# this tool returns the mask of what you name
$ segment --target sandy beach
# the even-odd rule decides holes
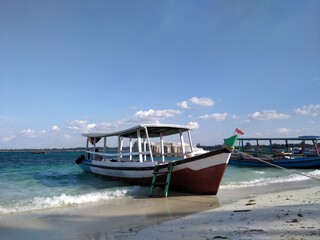
[[[297,239],[320,239],[320,187],[313,187],[304,189],[265,194],[244,199],[207,211],[181,218],[177,220],[169,221],[159,225],[146,228],[133,234],[127,235],[125,239],[129,240],[142,239],[189,239],[198,240],[221,239],[288,239],[292,240]]]
[[[150,226],[134,233],[128,234],[122,238],[127,240],[148,239],[183,239],[187,240],[232,239],[288,239],[292,240],[299,239],[320,239],[320,190],[319,181],[312,180],[298,183],[286,183],[259,187],[255,188],[230,191],[222,190],[219,196],[221,206],[216,208],[170,221],[165,222],[159,225]],[[236,198],[232,199],[236,194]]]
[[[0,233],[1,239],[50,239],[124,239],[128,240],[137,239],[246,239],[320,239],[320,188],[316,180],[299,183],[286,183],[276,186],[272,185],[248,189],[237,189],[231,190],[221,189],[217,196],[191,196],[173,193],[167,199],[160,197],[151,198],[115,199],[96,204],[30,212],[15,214],[8,214],[0,216]]]

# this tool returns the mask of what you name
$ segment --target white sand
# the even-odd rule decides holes
[[[148,239],[160,239],[173,240],[182,239],[187,240],[236,239],[288,239],[292,240],[303,239],[320,239],[320,187],[314,187],[295,190],[265,194],[240,200],[233,203],[226,204],[221,207],[191,215],[175,220],[168,221],[159,225],[154,225],[133,233],[122,235],[121,239],[133,240]]]
[[[320,239],[320,189],[318,181],[309,182],[276,184],[276,186],[259,187],[230,190],[221,189],[217,196],[187,196],[170,192],[169,198],[151,198],[115,199],[97,204],[64,208],[3,215],[0,216],[0,239],[9,240],[37,240],[88,239],[99,240],[124,239],[128,240],[143,239],[159,239],[163,240],[170,239],[206,240],[217,239],[288,239],[292,240],[311,239]],[[267,190],[270,193],[264,194]]]

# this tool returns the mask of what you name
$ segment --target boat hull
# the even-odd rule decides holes
[[[192,157],[173,161],[173,170],[170,183],[170,189],[182,190],[202,194],[217,194],[218,190],[231,154],[229,150],[225,149],[221,149]],[[147,185],[151,185],[155,166],[159,163],[156,162],[125,162],[95,161],[86,159],[77,164],[84,170],[84,171],[105,176],[111,179],[124,181],[132,184]],[[160,174],[156,179],[160,181],[165,181],[168,162],[158,164]]]
[[[254,159],[247,158],[239,159],[235,159],[231,158],[229,162],[230,165],[234,165],[252,167],[275,167],[271,165],[273,164],[281,167],[288,168],[296,168],[307,169],[320,168],[320,158],[319,156],[316,156],[312,157],[299,158],[291,159],[281,159],[269,160],[263,159],[264,162]]]

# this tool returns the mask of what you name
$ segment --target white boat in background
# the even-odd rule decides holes
[[[231,151],[228,147],[209,152],[204,152],[199,150],[195,153],[190,132],[191,128],[179,125],[159,124],[142,124],[126,130],[110,133],[87,133],[82,135],[87,138],[85,155],[79,157],[76,162],[84,171],[105,176],[111,179],[124,181],[133,184],[149,185],[153,184],[153,178],[156,171],[159,181],[166,181],[168,170],[168,166],[172,166],[170,185],[170,189],[184,190],[195,193],[206,194],[217,194],[218,190],[228,162],[231,155]],[[181,146],[173,153],[171,148],[170,153],[165,150],[164,138],[171,140],[173,136],[177,136]],[[236,142],[237,134],[228,139],[228,145],[231,146]],[[158,139],[158,144],[157,151],[154,150],[151,140]],[[112,144],[112,137],[117,144],[117,148],[111,148],[106,145]],[[187,136],[189,144],[187,148],[184,139]]]

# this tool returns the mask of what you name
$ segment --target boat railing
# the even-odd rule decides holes
[[[284,154],[289,155],[298,154],[302,154],[302,152],[296,152],[293,150],[279,149],[271,149],[273,150],[267,149],[253,149],[237,148],[238,151],[244,152],[248,154]]]
[[[115,158],[122,157],[139,156],[140,154],[144,155],[147,155],[151,153],[149,151],[139,152],[117,152],[113,153],[101,152],[90,151],[86,151],[86,153],[90,155],[93,159],[98,158],[100,157],[101,159],[106,158]]]
[[[141,155],[144,157],[144,161],[151,160],[150,157],[150,153],[149,151],[135,152],[104,152],[90,151],[86,150],[86,155],[88,159],[96,160],[121,159],[125,158],[132,159]],[[158,153],[153,153],[154,158],[155,157],[164,157],[164,160],[167,156],[168,158],[177,157],[182,157],[184,158],[193,154],[193,152],[189,151],[184,153],[183,152],[179,152],[163,153],[164,154]]]
[[[190,154],[193,154],[191,153],[193,152],[189,151],[184,153],[182,152],[176,152],[162,153],[164,154],[160,153],[153,153],[153,155],[158,157],[163,155],[165,156],[170,156],[168,157],[173,156],[180,157],[178,156],[182,157],[186,156]]]
[[[104,156],[108,157],[113,156],[120,156],[118,155],[125,156],[136,155],[143,154],[147,154],[151,153],[149,151],[139,152],[123,152],[117,153],[119,152],[114,153],[110,153],[98,152],[90,151],[86,151],[86,153],[87,153],[100,156]]]
[[[274,152],[269,150],[261,150],[245,149],[236,149],[239,151],[244,152],[250,155],[270,155],[274,154]]]
[[[259,150],[248,149],[244,150],[237,150],[244,153],[248,156],[257,157],[266,157],[272,159],[292,159],[306,157],[309,155],[312,155],[317,156],[316,152],[313,153],[315,154],[308,154],[307,152],[303,152],[299,151],[300,152],[281,150],[277,150],[273,149],[272,151],[265,150],[267,151]],[[235,151],[234,156],[237,156],[238,152],[236,152]]]

